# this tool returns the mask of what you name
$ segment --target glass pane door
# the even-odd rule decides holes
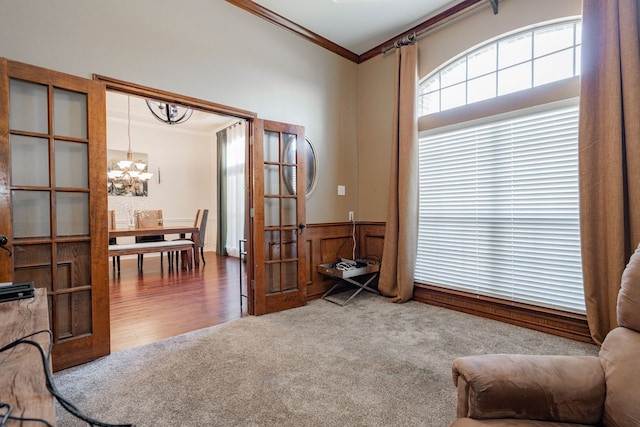
[[[9,152],[8,163],[0,163],[0,178],[10,170],[10,186],[0,189],[0,198],[9,199],[10,203],[0,207],[0,213],[10,221],[0,222],[0,234],[7,234],[13,253],[10,268],[14,282],[33,282],[35,287],[47,289],[51,329],[54,335],[53,367],[59,369],[99,357],[109,353],[109,335],[106,236],[106,197],[104,193],[106,169],[106,150],[104,86],[100,83],[4,60],[0,65],[3,72],[0,92],[7,93],[4,106],[0,110],[1,128],[8,128],[8,140],[0,142],[0,151]],[[7,263],[0,259],[0,271],[5,271]]]
[[[305,211],[305,187],[302,156],[298,156],[298,144],[304,143],[304,131],[302,127],[279,123],[258,121],[253,146],[255,183],[254,200],[256,211],[254,220],[256,265],[257,265],[255,289],[256,314],[260,314],[299,306],[306,303],[306,296],[304,278],[304,245],[299,242],[304,231]]]

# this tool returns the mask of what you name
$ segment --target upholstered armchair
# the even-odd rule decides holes
[[[457,418],[450,427],[507,426],[605,426],[625,427],[640,426],[640,246],[631,258],[623,274],[617,305],[617,319],[619,327],[609,332],[601,347],[598,357],[507,355],[485,355],[462,357],[455,360],[452,367],[453,380],[458,392],[457,407]]]

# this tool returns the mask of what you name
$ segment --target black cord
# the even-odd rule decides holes
[[[17,417],[10,416],[8,419],[21,422],[38,422],[42,423],[47,427],[55,427],[44,419],[31,418],[21,417]],[[3,423],[0,427],[7,427]]]
[[[22,344],[32,345],[39,351],[43,365],[46,382],[46,386],[49,392],[53,395],[63,408],[76,417],[86,422],[93,427],[135,427],[135,424],[109,424],[94,419],[86,415],[78,408],[59,393],[53,381],[52,374],[49,368],[51,352],[53,344],[53,333],[49,330],[41,330],[25,336],[8,344],[0,349],[0,353]],[[40,344],[32,340],[27,339],[42,333],[47,333],[49,336],[49,347],[46,353]],[[11,410],[10,405],[2,404],[8,406],[8,412],[5,416],[9,419],[19,419],[10,416]],[[48,426],[52,426],[44,420],[36,420],[43,422]],[[5,424],[0,424],[1,427]]]
[[[4,427],[6,426],[6,422],[9,418],[12,411],[12,406],[6,403],[0,402],[0,409],[6,409],[6,413],[2,414],[0,418],[0,427]]]

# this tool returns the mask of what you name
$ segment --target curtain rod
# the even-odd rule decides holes
[[[222,130],[226,130],[236,126],[238,125],[245,124],[246,122],[246,120],[240,120],[236,122],[229,125],[222,129]]]
[[[382,48],[382,52],[383,56],[391,51],[404,45],[412,44],[412,43],[425,37],[429,34],[442,27],[450,24],[457,20],[464,18],[471,14],[479,12],[484,9],[486,9],[490,4],[493,8],[494,1],[496,5],[494,9],[494,15],[497,14],[497,0],[489,0],[489,3],[480,2],[457,13],[424,29],[405,34],[391,45]]]

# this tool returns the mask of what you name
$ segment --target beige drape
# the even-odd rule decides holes
[[[394,122],[391,158],[391,172],[383,254],[378,287],[383,295],[391,297],[393,302],[405,302],[413,298],[414,274],[417,246],[418,216],[418,148],[416,94],[418,81],[417,70],[417,46],[413,44],[396,48],[396,56]]]
[[[638,39],[638,0],[583,0],[583,29],[579,151],[580,211],[583,271],[587,316],[592,337],[596,342],[601,343],[607,332],[616,326],[616,302],[622,272],[633,250],[640,241],[640,53]]]

